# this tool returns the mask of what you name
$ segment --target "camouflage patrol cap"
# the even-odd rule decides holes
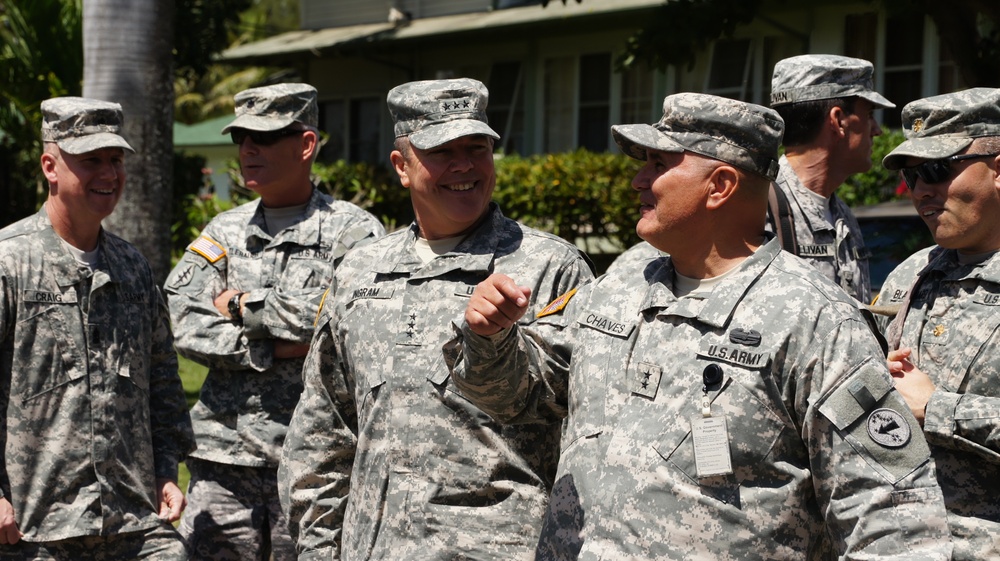
[[[777,107],[783,105],[807,101],[855,97],[860,97],[869,101],[877,107],[891,108],[896,106],[873,89],[873,65],[867,60],[836,55],[820,54],[794,56],[781,60],[775,65],[771,83],[771,107]]]
[[[986,88],[973,88],[962,91],[920,99],[907,104],[902,111],[905,141],[884,157],[883,166],[890,170],[902,169],[907,158],[939,159],[954,156],[971,145],[975,138],[1000,136],[1000,89]]]
[[[774,110],[762,106],[712,95],[696,93],[679,93],[665,97],[663,105],[664,113],[660,121],[652,125],[640,124],[615,125],[611,128],[614,139],[624,153],[639,160],[646,160],[646,148],[668,152],[688,151],[728,163],[747,171],[753,172],[774,180],[778,171],[778,150],[784,130],[784,121]]]
[[[104,148],[121,148],[131,152],[135,152],[123,136],[124,117],[121,105],[117,103],[79,97],[59,97],[45,100],[41,103],[42,119],[41,133],[43,142],[53,142],[62,150],[70,154],[81,154]]]
[[[286,83],[247,89],[234,95],[236,118],[222,129],[222,134],[227,134],[233,127],[257,131],[271,131],[283,129],[297,122],[312,128],[318,127],[318,114],[317,91],[313,86],[301,83]]]
[[[476,135],[487,135],[498,141],[499,136],[488,124],[486,110],[488,99],[488,91],[480,81],[466,78],[408,82],[393,88],[387,95],[387,105],[394,121],[394,133],[396,138],[407,136],[412,145],[423,150],[436,147],[463,136]]]

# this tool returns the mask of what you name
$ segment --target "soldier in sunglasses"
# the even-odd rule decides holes
[[[317,91],[308,84],[280,84],[244,90],[235,96],[236,118],[222,130],[238,145],[241,171],[246,187],[259,195],[259,199],[218,215],[190,245],[165,284],[179,353],[210,368],[198,402],[191,411],[198,449],[186,459],[191,473],[188,496],[190,506],[179,528],[191,548],[191,559],[235,560],[266,559],[281,561],[296,558],[276,490],[278,459],[289,421],[302,389],[301,370],[322,296],[333,277],[333,271],[349,248],[368,243],[385,233],[378,220],[352,203],[336,200],[316,189],[309,177],[317,149]]]
[[[884,167],[901,172],[917,211],[929,228],[937,245],[917,252],[892,271],[876,301],[883,308],[899,308],[886,333],[890,348],[888,357],[895,384],[921,425],[937,465],[937,478],[943,491],[955,546],[954,560],[995,559],[1000,553],[1000,512],[994,491],[1000,468],[1000,324],[1000,236],[997,219],[1000,214],[1000,89],[977,88],[910,102],[902,111],[906,141],[884,158]]]

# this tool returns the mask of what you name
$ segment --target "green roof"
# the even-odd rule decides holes
[[[231,136],[221,134],[222,128],[234,119],[234,116],[228,115],[191,125],[186,125],[182,123],[175,123],[173,133],[174,145],[178,147],[232,145]]]

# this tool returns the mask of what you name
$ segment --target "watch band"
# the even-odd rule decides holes
[[[241,310],[240,299],[245,292],[238,292],[230,298],[228,305],[228,310],[233,321],[241,323],[243,318],[242,309]]]

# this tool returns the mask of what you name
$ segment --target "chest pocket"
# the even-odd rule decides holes
[[[289,256],[285,269],[282,273],[280,283],[282,288],[289,290],[329,285],[332,279],[334,254],[331,248],[322,246],[301,248]]]
[[[931,361],[933,367],[924,367],[925,371],[938,374],[941,379],[934,380],[942,389],[953,392],[962,390],[967,384],[967,376],[976,370],[975,365],[980,360],[993,361],[993,356],[982,357],[982,352],[988,342],[996,340],[1000,313],[1000,295],[980,290],[972,296],[972,301],[963,306],[956,306],[953,299],[939,309],[933,309],[925,321],[921,335],[921,362]],[[943,305],[940,301],[936,306]]]
[[[725,377],[721,387],[712,398],[711,410],[713,417],[724,417],[726,421],[733,474],[702,478],[697,475],[694,446],[691,431],[691,419],[701,415],[700,407],[703,391],[700,385],[672,379],[666,391],[674,397],[682,396],[676,417],[672,425],[654,445],[655,450],[687,479],[701,488],[703,493],[725,503],[733,503],[739,500],[740,485],[765,485],[774,484],[775,473],[768,473],[768,457],[779,454],[783,459],[805,464],[808,460],[796,449],[788,449],[782,437],[791,433],[771,404],[760,398],[766,393],[757,387],[763,380],[760,371],[719,362]],[[711,361],[701,361],[707,366]]]
[[[12,379],[12,392],[25,400],[29,400],[74,380],[85,377],[87,370],[84,336],[75,288],[69,287],[59,292],[28,289],[21,294],[15,340],[28,343],[14,346],[13,355],[13,370],[19,374]]]

